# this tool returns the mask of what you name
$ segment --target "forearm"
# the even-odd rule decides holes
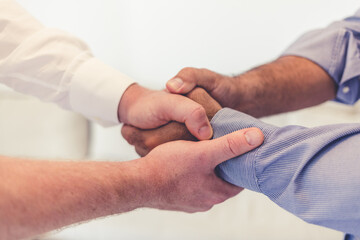
[[[332,99],[342,103],[353,104],[359,99],[360,95],[359,91],[360,87],[360,59],[358,55],[360,43],[360,10],[354,16],[332,23],[328,27],[307,32],[285,50],[280,58],[272,62],[258,67],[236,77],[225,76],[205,69],[187,68],[182,69],[176,76],[168,81],[167,88],[171,93],[185,94],[196,86],[200,86],[206,89],[212,97],[216,99],[222,106],[236,109],[256,117],[265,116],[312,106],[323,102]]]
[[[75,223],[103,216],[129,211],[143,205],[146,194],[146,183],[143,179],[147,176],[143,170],[142,175],[138,174],[139,168],[136,160],[132,162],[74,162],[38,161],[0,157],[0,239],[17,239],[31,236]]]
[[[360,72],[359,67],[360,61],[357,55],[359,51],[360,34],[360,10],[355,15],[333,23],[325,28],[313,30],[304,34],[283,52],[281,58],[269,64],[264,65],[239,76],[236,81],[237,85],[239,99],[244,100],[238,102],[237,109],[258,117],[276,113],[294,110],[318,104],[327,100],[332,99],[342,103],[351,104],[355,103],[359,98],[359,80]],[[242,94],[246,95],[245,99],[241,99]]]
[[[272,62],[258,67],[238,76],[234,77],[233,80],[236,91],[234,94],[235,99],[233,108],[256,117],[260,117],[304,108],[319,104],[335,97],[336,89],[336,85],[329,75],[318,65],[304,58],[292,56],[284,56]]]
[[[321,66],[303,57],[289,56],[284,56],[270,63],[262,65],[249,71],[234,77],[226,76],[205,69],[187,68],[182,69],[174,78],[168,81],[167,88],[170,92],[185,94],[196,86],[202,87],[223,107],[227,107],[241,111],[256,117],[260,117],[307,107],[315,105],[334,98],[337,86],[333,80]]]
[[[218,137],[236,130],[249,127],[258,127],[264,132],[265,138],[264,144],[257,149],[251,152],[228,161],[218,166],[217,171],[219,176],[233,184],[263,193],[280,206],[308,222],[336,229],[341,231],[359,235],[359,213],[360,205],[357,200],[360,196],[358,189],[360,182],[359,174],[360,169],[359,158],[360,124],[344,124],[324,126],[310,129],[298,126],[276,127],[262,122],[245,114],[228,109],[223,109],[216,114],[212,121],[214,136]]]
[[[360,11],[358,11],[352,16],[335,22],[324,28],[310,31],[304,34],[286,49],[282,54],[283,57],[271,63],[250,71],[240,76],[240,81],[237,82],[239,88],[242,88],[242,78],[245,85],[243,90],[238,93],[251,95],[244,100],[244,105],[236,109],[242,110],[255,116],[261,116],[298,109],[314,105],[330,99],[333,99],[339,102],[349,104],[354,104],[359,98],[359,82],[360,72],[359,67],[360,61],[358,55],[360,43]],[[251,101],[260,102],[255,104],[251,105]],[[255,110],[251,109],[252,107],[259,108]]]

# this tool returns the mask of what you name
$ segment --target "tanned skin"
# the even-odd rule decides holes
[[[304,58],[293,56],[285,56],[267,64],[262,65],[237,76],[227,76],[216,73],[206,69],[188,68],[184,68],[172,79],[167,84],[167,88],[170,92],[178,94],[184,94],[191,99],[201,104],[206,109],[214,109],[208,117],[210,121],[215,111],[215,113],[223,107],[229,107],[256,117],[261,117],[300,109],[316,105],[322,103],[335,97],[336,89],[334,82],[328,74],[320,67],[316,64]],[[136,151],[142,156],[158,145],[169,141],[182,139],[191,140],[196,140],[182,124],[178,123],[171,123],[164,127],[146,131],[128,126],[123,126],[122,133],[129,143],[135,146]],[[206,91],[198,89],[203,87]],[[178,83],[182,83],[181,87]]]
[[[256,117],[261,117],[301,109],[319,104],[334,98],[337,90],[333,80],[320,66],[305,58],[293,56],[284,56],[272,62],[262,65],[237,76],[225,76],[206,69],[186,68],[182,69],[176,76],[167,83],[168,90],[173,93],[186,94],[196,86],[202,87],[223,107],[229,107]],[[180,79],[185,83],[181,86],[177,87],[175,79]]]
[[[143,154],[148,153],[145,157],[125,162],[109,162],[37,160],[0,156],[0,239],[7,240],[26,238],[76,223],[104,216],[126,212],[143,207],[187,212],[190,213],[209,210],[212,206],[238,194],[242,189],[226,182],[217,177],[214,170],[218,164],[255,148],[263,142],[263,135],[258,128],[248,128],[213,140],[193,141],[174,141],[154,148],[156,144],[141,150]],[[125,123],[144,128],[158,127],[172,120],[179,121],[185,124],[171,122],[163,128],[168,132],[160,134],[167,139],[161,143],[168,141],[167,134],[175,135],[186,133],[177,138],[190,140],[210,138],[212,133],[209,118],[215,114],[220,107],[214,100],[205,110],[203,106],[186,97],[165,92],[149,90],[133,83],[125,93],[119,104],[119,118]],[[198,101],[208,103],[207,99],[197,96]]]
[[[124,125],[121,132],[123,137],[127,140],[129,144],[134,145],[136,151],[140,156],[144,156],[150,151],[157,146],[164,143],[176,140],[185,140],[196,141],[197,139],[187,130],[185,125],[178,122],[173,121],[164,126],[155,129],[145,130],[140,129],[133,127],[129,125]],[[210,122],[212,118],[221,108],[220,104],[209,95],[204,89],[200,88],[196,88],[190,92],[186,95],[187,97],[203,106],[206,112],[207,116]]]

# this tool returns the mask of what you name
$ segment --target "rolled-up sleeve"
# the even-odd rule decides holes
[[[282,56],[291,55],[307,58],[320,66],[329,74],[338,86],[336,97],[336,101],[347,104],[354,104],[360,97],[360,10],[352,16],[340,21],[335,22],[323,29],[314,30],[306,33],[297,40],[285,50]]]
[[[315,224],[324,226],[355,235],[360,236],[360,204],[358,200],[360,196],[359,186],[360,182],[360,124],[341,124],[324,126],[313,128],[308,128],[297,126],[276,127],[237,111],[225,108],[218,112],[211,121],[214,131],[214,137],[217,138],[234,131],[250,127],[258,127],[263,131],[265,138],[264,143],[259,147],[247,153],[218,165],[216,169],[218,176],[235,185],[265,194],[278,205],[306,221]]]

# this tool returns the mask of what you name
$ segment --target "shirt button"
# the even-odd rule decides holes
[[[342,88],[342,92],[345,94],[349,93],[350,92],[350,88],[347,86],[346,86]]]

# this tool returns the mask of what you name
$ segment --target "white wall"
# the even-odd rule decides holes
[[[184,66],[205,67],[224,74],[235,74],[275,58],[292,42],[301,34],[307,30],[324,26],[333,21],[352,14],[360,5],[356,0],[234,0],[71,0],[20,0],[19,2],[42,22],[48,26],[64,29],[80,37],[88,43],[97,57],[127,74],[143,85],[156,89],[164,87],[165,82]],[[98,126],[93,126],[93,133],[91,153],[93,158],[104,159],[131,159],[137,156],[119,135],[120,127],[104,129]]]

